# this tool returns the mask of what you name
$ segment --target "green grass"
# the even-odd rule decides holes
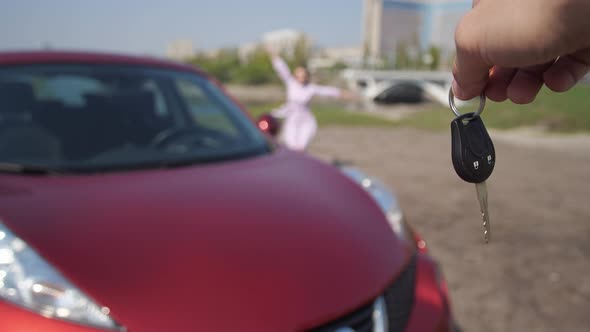
[[[577,87],[566,93],[559,94],[543,89],[534,103],[527,105],[516,105],[510,102],[496,103],[489,101],[482,116],[488,128],[501,129],[510,129],[528,126],[536,126],[541,127],[551,132],[567,133],[582,132],[590,132],[590,86],[586,85]],[[341,105],[332,104],[316,104],[312,108],[320,126],[397,127],[401,126],[438,131],[448,130],[454,116],[449,108],[441,105],[425,106],[424,110],[418,111],[398,121],[384,119],[374,114],[345,111]],[[253,105],[247,109],[256,117],[262,113],[271,111],[280,105]],[[462,107],[461,111],[468,112],[476,108],[478,104],[471,104]]]
[[[326,105],[322,104],[312,106],[313,111],[318,121],[318,125],[321,127],[332,126],[347,126],[370,127],[380,127],[397,126],[396,122],[380,118],[370,114],[345,111],[342,106],[334,105]],[[269,112],[281,105],[254,105],[247,108],[255,118],[266,112]]]
[[[526,126],[539,126],[549,131],[566,133],[590,131],[590,86],[579,86],[564,94],[556,94],[546,89],[542,90],[534,103],[527,105],[516,105],[510,102],[496,103],[489,101],[482,116],[488,128],[503,129],[511,129]],[[447,130],[453,115],[447,107],[435,106],[399,121],[399,125],[431,130]],[[477,104],[464,106],[465,112],[477,108]]]

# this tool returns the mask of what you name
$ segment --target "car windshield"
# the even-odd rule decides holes
[[[205,77],[187,72],[132,66],[110,65],[33,65],[0,67],[0,165],[28,166],[36,170],[48,169],[58,172],[96,172],[138,168],[152,168],[236,159],[259,155],[269,151],[268,141],[241,111],[218,87]]]

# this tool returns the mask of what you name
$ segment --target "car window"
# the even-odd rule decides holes
[[[200,125],[211,129],[218,130],[233,136],[238,134],[237,128],[232,123],[230,118],[225,113],[222,106],[212,100],[212,96],[207,94],[202,88],[193,82],[183,79],[177,79],[175,82],[177,88],[182,97],[185,101],[188,109],[195,122]]]
[[[100,83],[93,79],[83,76],[67,75],[59,76],[45,79],[35,78],[36,84],[33,85],[35,94],[38,99],[48,101],[48,100],[57,101],[66,106],[73,107],[82,107],[86,105],[85,95],[90,94],[105,94],[104,87]]]
[[[146,81],[143,86],[143,90],[147,91],[152,93],[154,97],[154,103],[155,113],[160,116],[166,116],[168,113],[168,108],[166,104],[165,99],[162,92],[159,88],[154,81]]]
[[[234,102],[207,78],[193,73],[136,66],[75,64],[69,65],[45,65],[0,67],[0,163],[16,163],[69,171],[98,171],[134,168],[147,168],[242,158],[268,152],[268,142]]]

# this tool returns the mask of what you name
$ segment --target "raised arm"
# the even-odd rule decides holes
[[[269,47],[267,47],[266,50],[267,53],[271,59],[273,68],[281,80],[286,83],[289,81],[293,80],[290,69],[282,58],[273,50]]]

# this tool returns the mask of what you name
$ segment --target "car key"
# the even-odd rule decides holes
[[[488,208],[488,196],[486,180],[491,176],[495,166],[495,149],[491,139],[480,116],[485,106],[486,95],[481,95],[479,110],[474,113],[460,114],[455,104],[452,88],[449,94],[449,104],[453,112],[457,117],[451,122],[452,144],[452,159],[454,168],[459,177],[465,181],[471,183],[475,183],[477,196],[480,207],[484,229],[484,239],[485,243],[489,243],[491,236],[491,229]]]

